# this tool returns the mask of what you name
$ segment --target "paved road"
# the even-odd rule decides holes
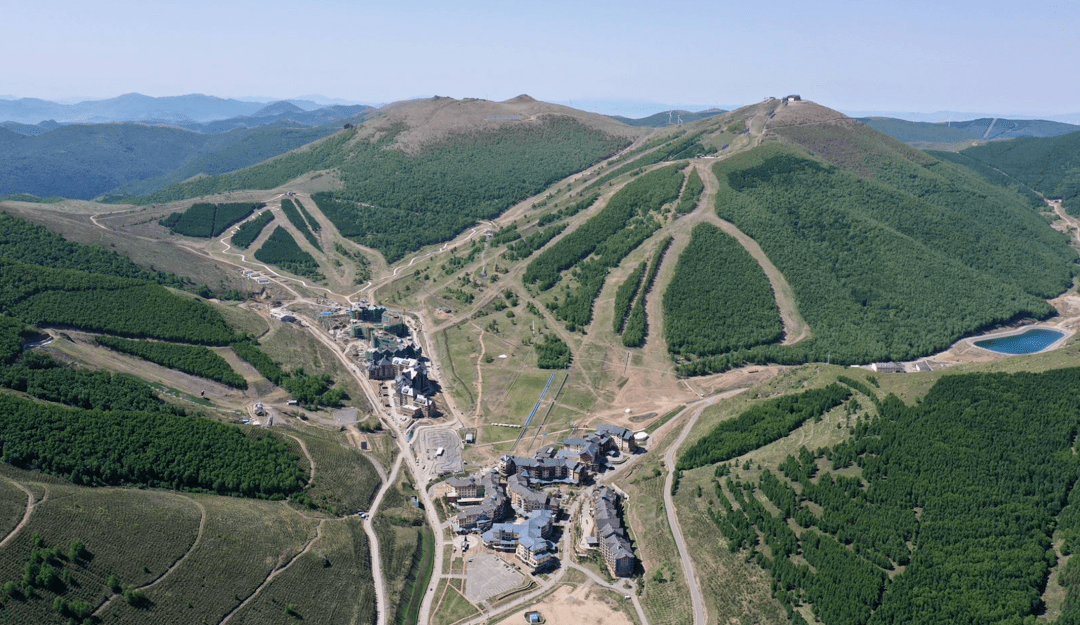
[[[678,548],[684,575],[691,594],[695,625],[706,625],[707,619],[700,584],[676,514],[673,498],[671,492],[674,480],[675,454],[682,445],[705,408],[724,398],[731,397],[747,389],[734,389],[714,396],[700,403],[696,408],[688,407],[683,413],[692,410],[693,414],[687,422],[679,436],[668,448],[664,463],[667,473],[664,490],[664,501],[669,524]]]

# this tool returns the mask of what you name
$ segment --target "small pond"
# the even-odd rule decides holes
[[[1063,332],[1042,328],[1033,328],[1019,334],[983,340],[973,342],[978,347],[1000,353],[1015,355],[1036,353],[1045,349],[1065,336]]]

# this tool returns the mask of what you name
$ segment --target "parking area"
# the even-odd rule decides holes
[[[357,408],[347,408],[335,411],[333,415],[335,422],[341,425],[348,425],[356,423],[358,421],[359,411]]]
[[[457,433],[450,429],[426,429],[423,434],[421,462],[426,466],[427,473],[433,477],[441,475],[460,472],[464,470],[461,454],[462,450],[462,443]],[[439,448],[443,450],[442,456],[438,455]]]
[[[477,555],[470,557],[466,556],[466,573],[465,596],[474,603],[479,602],[514,589],[523,583],[524,577],[499,557],[492,555]]]

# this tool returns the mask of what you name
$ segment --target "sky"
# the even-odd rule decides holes
[[[50,99],[105,98],[133,92],[156,96],[201,93],[223,97],[261,96],[286,99],[312,93],[356,102],[377,103],[435,95],[503,100],[524,93],[545,101],[586,103],[607,100],[729,106],[794,93],[832,108],[850,111],[979,111],[1000,115],[1080,113],[1080,2],[922,1],[771,0],[760,4],[719,0],[678,2],[522,0],[508,2],[316,0],[301,3],[275,0],[161,0],[42,0],[8,3],[4,10],[5,34],[0,40],[0,95]]]

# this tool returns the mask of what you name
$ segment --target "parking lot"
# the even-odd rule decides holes
[[[474,603],[482,601],[513,589],[521,585],[524,580],[523,576],[499,557],[492,555],[478,555],[466,558],[466,573],[465,596]]]
[[[462,472],[464,468],[461,455],[462,449],[462,443],[457,433],[449,429],[428,429],[423,431],[423,437],[421,449],[421,463],[427,467],[426,472],[433,477],[445,474]],[[435,455],[441,447],[444,453],[440,456]]]
[[[336,422],[341,425],[348,425],[356,423],[358,421],[359,411],[357,408],[347,408],[335,411],[333,415]]]

